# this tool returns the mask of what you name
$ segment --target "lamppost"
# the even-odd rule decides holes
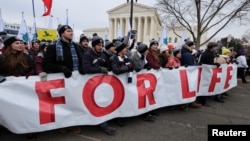
[[[133,4],[134,0],[131,0],[131,4],[130,15],[130,24],[132,30],[133,28],[132,29],[133,18]],[[129,0],[127,0],[127,3],[129,3]],[[137,2],[137,0],[134,1]]]

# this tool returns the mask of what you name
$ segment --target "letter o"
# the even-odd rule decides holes
[[[118,108],[122,103],[124,98],[124,88],[121,82],[117,77],[109,75],[100,75],[92,78],[87,81],[83,89],[83,94],[82,92],[83,97],[83,101],[85,105],[89,111],[93,116],[100,117],[108,114],[112,112]],[[110,84],[114,92],[114,97],[112,103],[105,107],[99,107],[95,101],[94,96],[95,89],[102,83],[105,83]],[[105,94],[105,93],[106,92],[102,93]]]

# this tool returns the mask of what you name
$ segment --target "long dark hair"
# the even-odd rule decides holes
[[[25,57],[25,55],[23,51],[19,51],[15,53],[13,53],[13,48],[12,50],[11,46],[8,46],[4,52],[3,55],[3,66],[0,67],[3,67],[6,73],[7,73],[7,72],[11,74],[11,72],[15,72],[16,66],[19,65],[24,69],[27,70],[29,69],[29,66],[27,61]]]

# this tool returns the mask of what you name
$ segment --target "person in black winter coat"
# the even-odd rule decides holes
[[[201,54],[199,63],[200,65],[204,64],[209,65],[217,65],[218,68],[220,65],[219,63],[215,63],[214,61],[218,45],[216,42],[209,42],[207,46],[207,49]],[[197,101],[201,104],[205,106],[210,106],[207,104],[206,97],[207,96],[201,96],[197,98]],[[216,99],[219,100],[222,102],[222,99]]]
[[[105,40],[105,48],[103,52],[105,55],[108,61],[110,58],[111,57],[114,55],[115,55],[116,51],[115,50],[115,44],[114,43],[107,40],[106,42]],[[111,71],[111,65],[109,60],[108,63],[108,71]]]
[[[80,46],[80,50],[82,54],[83,54],[89,50],[91,50],[91,47],[89,47],[89,40],[86,36],[82,36],[81,38],[80,36],[80,41],[79,42]]]
[[[108,72],[108,63],[105,55],[103,52],[103,40],[101,37],[97,36],[93,36],[92,41],[92,49],[87,51],[83,56],[82,59],[82,64],[83,72],[87,74],[91,74],[102,73],[107,74]],[[106,134],[113,135],[116,133],[116,129],[108,124],[107,122],[104,122],[100,124],[101,131],[102,129]]]
[[[131,83],[132,81],[132,74],[133,68],[132,64],[130,60],[126,55],[128,50],[127,45],[121,42],[117,41],[116,44],[116,49],[115,47],[116,54],[111,57],[110,58],[109,60],[111,65],[111,69],[113,72],[114,73],[118,75],[120,74],[127,73],[129,74],[128,81],[128,83]],[[125,124],[123,118],[117,118],[113,120],[120,126],[124,126]]]
[[[116,54],[112,56],[109,60],[111,64],[112,71],[116,74],[118,75],[124,73],[128,72],[132,72],[133,70],[133,68],[130,60],[126,55],[126,54],[128,50],[126,46],[126,44],[119,42],[121,43],[118,43],[115,49],[116,50]]]
[[[47,50],[44,56],[42,64],[44,71],[48,73],[56,73],[63,72],[65,77],[67,78],[71,77],[73,71],[78,70],[82,75],[82,62],[81,64],[82,59],[82,55],[80,51],[80,47],[72,41],[73,37],[73,32],[71,27],[67,25],[62,25],[58,30],[60,37],[55,44],[48,46]]]
[[[67,78],[71,77],[72,73],[72,71],[76,71],[77,69],[81,74],[82,72],[81,61],[82,57],[81,53],[79,49],[79,46],[77,45],[72,41],[73,37],[73,31],[71,27],[67,25],[62,25],[62,26],[58,28],[58,33],[60,37],[57,41],[56,44],[48,46],[42,62],[42,66],[45,72],[48,73],[57,73],[62,72],[66,78]],[[77,133],[81,133],[81,129],[80,126],[75,126],[68,128],[73,131],[71,132]],[[59,129],[60,132],[63,133],[67,132],[67,128],[63,128]]]

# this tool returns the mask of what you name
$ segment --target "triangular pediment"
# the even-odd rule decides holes
[[[106,12],[110,14],[113,13],[125,13],[130,12],[131,3],[129,2],[130,3],[125,3],[112,9],[108,11]],[[155,10],[155,8],[153,7],[147,6],[142,4],[134,3],[133,8],[134,12],[142,12],[151,10]]]

